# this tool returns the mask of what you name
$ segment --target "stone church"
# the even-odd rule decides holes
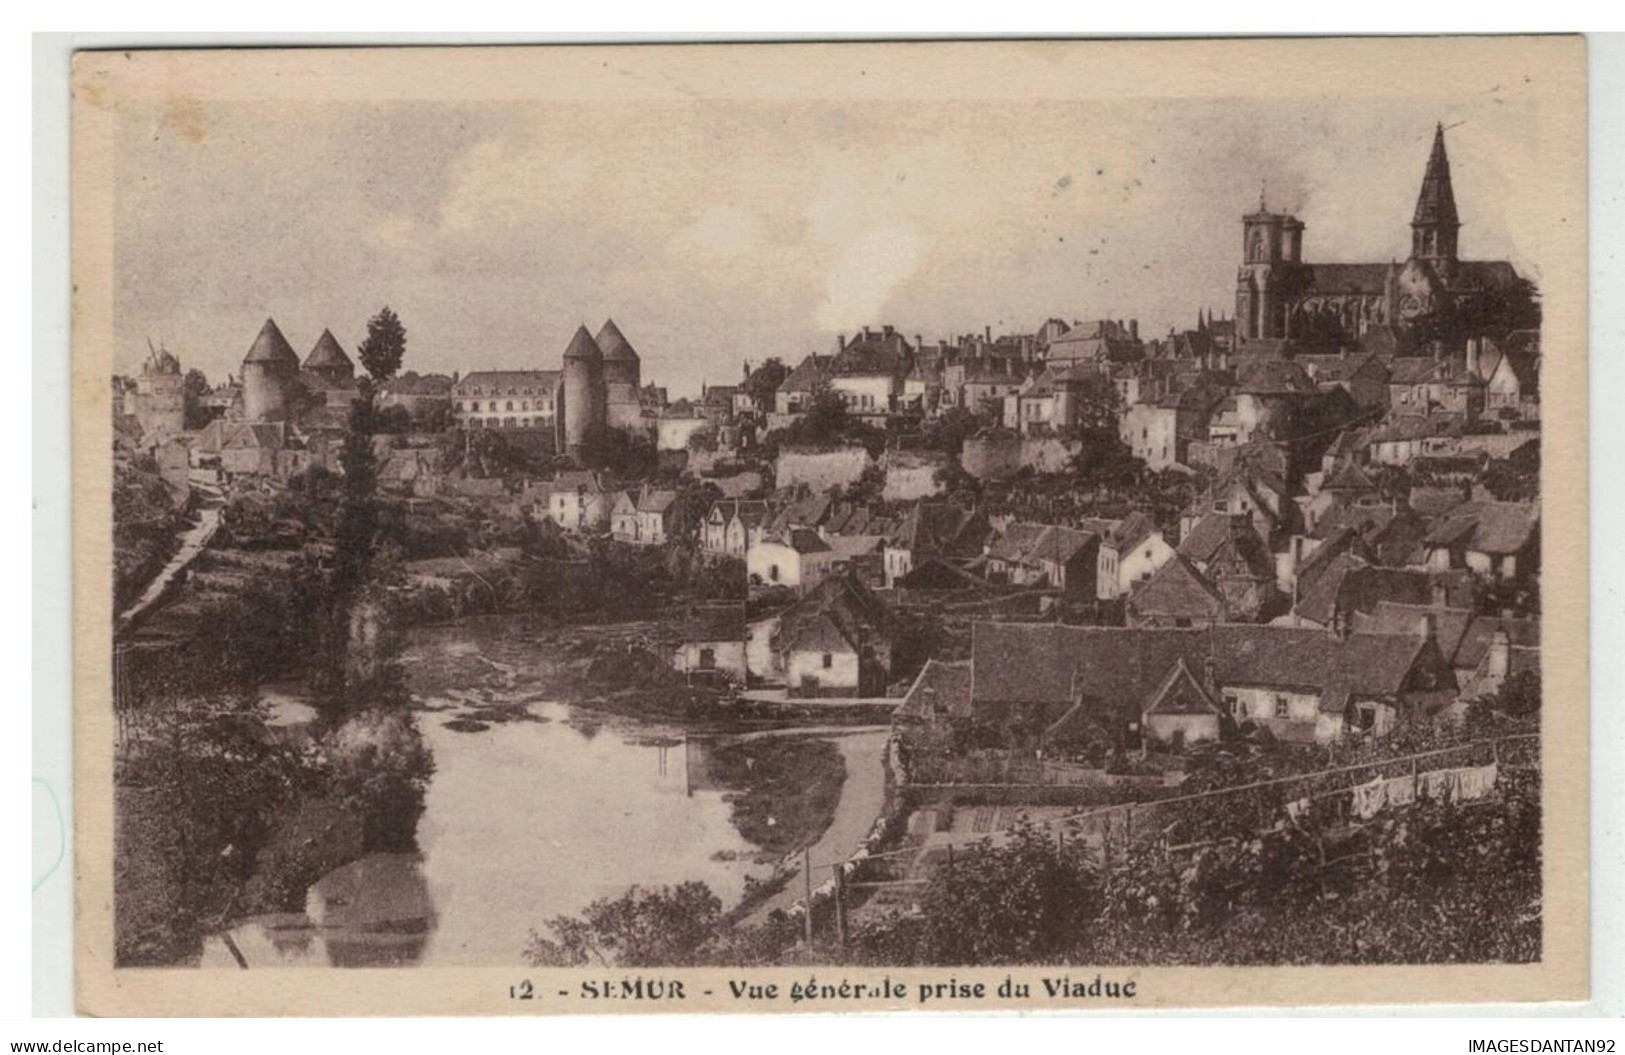
[[[1458,235],[1460,227],[1442,124],[1437,126],[1411,223],[1411,252],[1406,262],[1310,264],[1302,259],[1304,224],[1291,214],[1269,212],[1261,195],[1258,211],[1244,216],[1243,262],[1237,272],[1236,331],[1243,341],[1291,341],[1295,343],[1353,344],[1384,331],[1401,335],[1427,321],[1463,317],[1485,296],[1509,290],[1520,280],[1512,266],[1504,261],[1469,261],[1458,258]]]

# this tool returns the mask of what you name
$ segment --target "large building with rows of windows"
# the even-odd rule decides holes
[[[458,426],[464,428],[551,429],[555,426],[556,392],[560,378],[559,370],[538,370],[534,371],[473,371],[452,385],[452,410]]]

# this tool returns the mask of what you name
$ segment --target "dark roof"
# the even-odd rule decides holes
[[[1356,615],[1353,621],[1354,634],[1418,634],[1422,618],[1432,616],[1436,640],[1443,655],[1448,659],[1457,656],[1458,650],[1474,618],[1472,610],[1452,607],[1382,601],[1370,614]]]
[[[1138,587],[1126,602],[1130,611],[1141,616],[1218,620],[1224,616],[1224,603],[1198,570],[1184,557],[1176,553],[1151,579]]]
[[[926,662],[904,700],[894,713],[896,717],[926,720],[939,712],[953,718],[966,718],[971,716],[971,664],[967,661],[949,662],[932,659]]]
[[[1210,665],[1215,684],[1289,688],[1321,693],[1322,709],[1339,712],[1351,694],[1381,696],[1398,694],[1426,644],[1419,635],[1358,634],[1342,640],[1322,630],[1226,623],[1202,629],[1075,627],[1059,625],[983,623],[973,626],[973,699],[976,703],[1063,705],[1076,698],[1093,699],[1118,710],[1140,706],[1182,660],[1192,672]]]
[[[1332,565],[1306,588],[1301,587],[1296,611],[1302,617],[1327,627],[1339,611],[1352,616],[1356,613],[1370,613],[1383,601],[1411,604],[1425,604],[1432,600],[1432,583],[1427,572],[1413,569],[1373,566],[1361,559],[1345,553],[1335,558]]]
[[[826,578],[780,614],[776,643],[780,649],[843,644],[855,650],[866,637],[871,641],[886,634],[889,624],[889,613],[885,605],[865,586],[846,575],[833,575]]]
[[[477,387],[499,393],[510,388],[538,388],[550,391],[556,387],[562,372],[555,370],[538,370],[534,371],[476,371],[463,376],[451,388],[458,393],[466,393]]]
[[[798,553],[803,554],[829,551],[830,547],[814,529],[801,527],[794,527],[788,532],[784,542]]]
[[[928,555],[922,560],[916,560],[908,573],[895,580],[895,585],[906,589],[917,590],[948,590],[985,589],[991,584],[966,570],[933,555]]]
[[[1421,516],[1428,518],[1438,517],[1467,502],[1460,487],[1448,486],[1431,487],[1419,486],[1411,489],[1408,499],[1408,503],[1411,509]]]
[[[1460,543],[1475,551],[1495,555],[1514,554],[1525,548],[1537,536],[1539,524],[1539,508],[1531,503],[1473,501],[1456,506],[1428,532],[1425,542],[1431,546],[1448,546]]]
[[[1293,361],[1283,360],[1254,360],[1241,365],[1237,372],[1237,390],[1243,393],[1258,394],[1288,394],[1311,395],[1318,393],[1318,388],[1301,365]]]
[[[809,354],[782,381],[777,390],[789,393],[815,391],[828,382],[831,375],[830,366],[832,357]]]
[[[645,489],[638,499],[636,507],[639,512],[666,512],[676,500],[677,492],[670,490]]]
[[[741,602],[731,602],[696,606],[685,615],[683,634],[686,642],[722,642],[743,641],[747,635],[745,605]]]
[[[1195,524],[1181,542],[1177,550],[1180,555],[1205,564],[1223,544],[1228,541],[1230,533],[1230,517],[1228,513],[1217,511],[1210,511]]]
[[[1413,225],[1429,224],[1457,227],[1459,222],[1452,186],[1448,159],[1445,146],[1442,121],[1437,126],[1412,221]]]
[[[564,359],[602,360],[602,351],[583,325],[579,325],[563,355]]]
[[[1321,486],[1322,491],[1338,491],[1363,493],[1375,490],[1376,486],[1367,474],[1356,465],[1350,462],[1337,469],[1324,480]]]
[[[1110,531],[1106,540],[1121,552],[1134,548],[1141,542],[1158,532],[1156,525],[1147,514],[1139,511],[1134,511],[1117,523]]]
[[[640,359],[638,355],[612,319],[607,319],[594,339],[595,343],[606,361],[621,360],[636,362]]]
[[[273,320],[268,318],[244,358],[243,363],[277,363],[298,366],[299,362],[296,354]]]
[[[419,375],[414,372],[391,379],[379,387],[382,395],[431,395],[444,396],[450,393],[454,385],[452,377],[441,374],[431,374]]]
[[[954,557],[970,557],[979,553],[988,530],[985,520],[975,513],[948,502],[919,502],[910,510],[898,532],[897,542],[918,554],[941,554]]]
[[[1430,357],[1395,357],[1389,363],[1389,384],[1415,384],[1430,381],[1442,375],[1444,371],[1444,362]]]
[[[1319,293],[1353,293],[1382,294],[1385,290],[1391,265],[1376,263],[1317,263],[1306,267],[1309,274],[1309,290]]]
[[[1486,616],[1480,616],[1473,619],[1462,636],[1454,656],[1454,666],[1475,669],[1479,666],[1496,630],[1506,631],[1511,644],[1516,647],[1539,648],[1541,635],[1539,620],[1516,619]]]
[[[328,329],[324,329],[320,337],[303,364],[305,368],[320,367],[353,367],[353,362],[345,352]]]
[[[1196,715],[1218,713],[1219,709],[1209,692],[1205,689],[1182,657],[1178,660],[1143,709],[1141,714]]]

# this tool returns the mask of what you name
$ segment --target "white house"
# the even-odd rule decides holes
[[[781,585],[797,589],[804,589],[815,585],[827,575],[834,562],[834,552],[815,530],[805,528],[793,528],[782,535],[765,538],[749,548],[746,554],[747,576],[751,582],[767,586]]]
[[[1137,583],[1149,581],[1159,569],[1173,557],[1174,551],[1147,516],[1140,513],[1134,513],[1120,522],[1102,538],[1097,559],[1096,589],[1098,599],[1111,600],[1126,596]]]

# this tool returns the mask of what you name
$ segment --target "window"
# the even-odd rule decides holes
[[[825,652],[822,656],[822,667],[825,669],[831,669],[833,665],[833,657],[831,653]]]
[[[509,400],[506,404],[506,411],[511,411],[515,410],[513,401]]]
[[[699,652],[699,667],[701,670],[708,671],[715,669],[715,652],[714,648],[701,648]]]
[[[1223,697],[1223,705],[1226,712],[1238,718],[1245,718],[1245,708],[1235,692],[1224,692]]]
[[[780,579],[780,569],[778,564],[772,564],[770,567],[770,580],[777,583]]]
[[[1288,718],[1290,714],[1288,697],[1284,695],[1276,695],[1274,699],[1274,716],[1278,719],[1283,719]]]

